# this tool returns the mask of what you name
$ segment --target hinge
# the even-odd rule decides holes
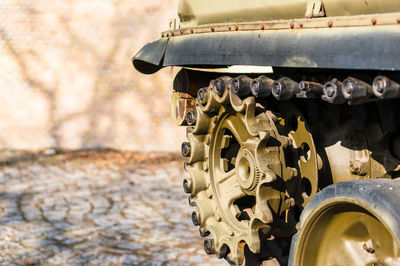
[[[322,0],[308,0],[307,5],[305,17],[307,18],[318,17],[324,17],[325,15],[325,10]]]

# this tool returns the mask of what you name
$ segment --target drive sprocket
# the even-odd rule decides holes
[[[185,168],[189,176],[184,181],[185,192],[190,193],[189,201],[192,206],[196,206],[197,210],[192,213],[192,222],[199,227],[200,233],[203,237],[211,236],[203,243],[208,254],[216,253],[219,258],[225,258],[233,264],[242,264],[245,260],[245,251],[247,250],[254,254],[260,253],[262,239],[280,236],[282,231],[292,235],[294,230],[280,230],[280,228],[289,227],[294,228],[296,221],[292,222],[290,208],[297,205],[301,208],[312,194],[316,194],[317,172],[316,154],[311,136],[306,129],[304,120],[294,107],[287,104],[281,107],[285,112],[285,116],[280,115],[279,109],[274,111],[268,110],[267,105],[258,103],[255,97],[237,90],[237,85],[228,76],[211,81],[209,88],[199,89],[195,110],[190,116],[192,127],[188,127],[187,135],[189,143],[183,143],[183,149],[189,158]],[[302,183],[305,178],[310,185],[308,191],[291,191],[291,182]],[[302,148],[306,145],[308,149],[306,152],[307,160],[301,161]],[[289,152],[296,155],[290,157],[295,159],[289,162],[285,158]],[[301,169],[310,168],[306,171],[308,176],[300,175]]]

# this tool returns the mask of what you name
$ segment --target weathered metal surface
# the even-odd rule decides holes
[[[400,252],[400,208],[398,203],[400,199],[398,192],[400,188],[400,180],[382,180],[361,180],[336,184],[326,188],[312,199],[303,211],[301,217],[301,229],[293,238],[291,248],[289,265],[297,266],[310,265],[335,265],[339,264],[354,265],[398,265]]]
[[[392,178],[398,176],[400,167],[399,157],[389,151],[388,146],[396,147],[396,138],[386,138],[384,129],[387,122],[383,118],[378,124],[375,116],[379,107],[370,104],[371,93],[357,94],[357,86],[350,90],[346,81],[370,80],[362,83],[363,87],[372,89],[373,76],[367,78],[356,71],[351,74],[359,78],[350,77],[338,71],[329,70],[317,75],[293,72],[284,76],[280,73],[258,76],[222,76],[211,81],[208,87],[199,89],[194,111],[187,112],[191,127],[187,128],[189,142],[182,143],[182,153],[188,160],[185,168],[189,175],[183,182],[184,191],[190,194],[189,203],[197,207],[192,216],[193,223],[200,228],[201,236],[210,238],[205,240],[206,252],[239,264],[250,259],[263,260],[272,252],[279,252],[272,255],[283,265],[287,265],[284,253],[285,245],[299,227],[299,215],[320,190],[332,184],[354,180]],[[330,265],[325,261],[339,262],[352,264],[359,257],[349,258],[346,246],[355,234],[363,240],[352,241],[354,250],[367,241],[366,237],[378,238],[390,244],[398,240],[389,238],[383,221],[359,211],[361,203],[352,199],[351,214],[343,213],[337,219],[335,212],[327,213],[334,223],[330,224],[323,220],[316,230],[325,228],[326,232],[320,237],[316,231],[309,236],[316,245],[326,245],[320,253],[306,251],[308,255],[314,254],[322,263],[308,257],[303,265]],[[338,90],[355,94],[362,104],[355,106],[352,97],[344,98],[344,102],[332,104],[320,100],[325,96],[321,85],[331,82],[330,76],[338,76]],[[396,261],[400,254],[390,252],[391,248],[372,243],[371,248],[378,250],[376,254],[367,258],[380,262]],[[273,243],[283,245],[277,250],[268,245],[269,235],[285,241]],[[390,108],[381,112],[380,117],[398,117],[399,112]],[[373,226],[378,231],[367,234],[362,230],[363,226]],[[361,248],[354,253],[364,259],[366,250]],[[182,70],[186,75],[194,77],[193,70]],[[337,245],[339,252],[324,252],[333,249],[332,245]],[[356,219],[364,219],[362,223],[355,222],[343,223]],[[336,231],[339,223],[346,230]],[[305,238],[300,246],[308,247]],[[353,197],[357,200],[357,192],[353,190]],[[185,75],[180,74],[176,79],[181,80]],[[342,259],[338,253],[343,253],[346,257]],[[301,98],[301,102],[295,101],[296,97]],[[363,103],[369,103],[367,110]],[[384,106],[392,106],[387,101]],[[305,93],[312,89],[314,93]],[[339,260],[330,260],[337,256]],[[339,232],[332,236],[332,231]]]
[[[292,211],[289,212],[290,202],[286,199],[291,198],[290,203],[304,206],[317,191],[318,182],[317,155],[311,135],[306,128],[305,120],[291,103],[284,104],[281,109],[282,117],[278,117],[272,112],[268,110],[256,113],[256,100],[251,96],[250,78],[245,76],[232,79],[226,76],[212,81],[208,87],[200,89],[196,103],[196,120],[188,132],[189,141],[182,144],[182,154],[189,159],[185,168],[190,176],[183,183],[185,192],[190,193],[190,202],[197,208],[192,217],[194,225],[199,226],[202,235],[211,235],[212,239],[206,240],[205,245],[207,254],[216,253],[221,258],[229,255],[228,260],[240,265],[244,260],[246,244],[251,252],[258,254],[261,250],[261,240],[271,231],[279,227],[285,237],[293,232]],[[308,149],[294,158],[285,158],[286,149],[303,150],[306,146]],[[303,191],[290,189],[306,183],[310,186]],[[273,183],[290,182],[289,187],[274,187]],[[282,215],[291,221],[283,223],[278,220]],[[296,119],[296,127],[290,122]],[[274,236],[280,236],[276,231]]]
[[[172,105],[174,118],[178,125],[187,125],[188,142],[182,143],[182,155],[188,159],[185,168],[189,175],[183,182],[184,191],[189,194],[189,204],[197,208],[192,215],[193,224],[200,227],[200,236],[209,238],[204,241],[205,252],[237,264],[258,265],[274,257],[282,266],[287,264],[290,239],[299,228],[301,232],[295,236],[291,251],[291,262],[295,265],[354,265],[358,263],[374,265],[400,263],[399,218],[400,209],[394,205],[398,198],[394,190],[400,188],[398,181],[369,181],[332,184],[361,179],[395,178],[400,176],[399,100],[400,96],[400,2],[393,0],[346,1],[342,0],[302,0],[208,1],[180,0],[180,25],[175,19],[170,25],[170,30],[162,33],[160,40],[145,47],[132,61],[139,71],[150,73],[166,66],[185,66],[175,79]],[[263,67],[271,66],[274,70],[257,77],[253,72],[247,76],[240,70],[234,74],[227,72],[222,77],[205,69],[242,65]],[[212,81],[204,86],[205,76]]]
[[[246,31],[264,30],[266,31],[270,30],[301,29],[337,28],[359,27],[391,25],[396,25],[400,23],[400,13],[389,13],[385,14],[362,15],[352,16],[328,17],[308,19],[308,18],[277,20],[266,20],[254,22],[230,23],[213,24],[201,25],[193,27],[189,27],[171,28],[167,31],[161,32],[161,37],[171,37],[194,34],[215,32]]]
[[[162,62],[167,46],[168,40],[166,39],[160,39],[160,40],[146,44],[135,56],[133,62],[134,67],[142,72],[142,73],[149,74],[156,72],[163,67]]]
[[[211,67],[227,65],[252,65],[282,67],[321,68],[354,69],[400,70],[400,56],[398,52],[400,40],[400,26],[369,26],[367,27],[341,28],[286,30],[228,32],[217,32],[174,37],[169,39],[164,59],[159,49],[154,50],[151,46],[143,48],[140,53],[133,58],[134,65],[140,72],[149,73],[149,70],[157,71],[162,65],[152,65],[152,68],[139,62],[150,62],[149,58],[158,63],[163,60],[162,66],[196,66]],[[164,44],[167,39],[163,38],[157,42]]]
[[[325,15],[330,17],[335,16],[340,16],[370,14],[400,12],[400,2],[396,0],[368,0],[364,1],[352,0],[326,0],[322,1],[318,0],[288,0],[284,1],[278,0],[226,0],[220,1],[204,0],[200,1],[196,0],[181,0],[179,4],[178,13],[181,20],[181,27],[218,23],[262,21],[276,19],[286,19],[310,17]]]

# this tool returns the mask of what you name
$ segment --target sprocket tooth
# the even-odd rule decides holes
[[[260,238],[259,231],[264,228],[270,228],[270,226],[266,225],[264,222],[257,218],[255,218],[250,221],[250,230],[249,234],[250,238],[248,242],[247,240],[246,242],[251,252],[252,251],[254,253],[259,253],[260,251]]]
[[[206,223],[206,222],[209,218],[214,216],[215,209],[211,200],[202,198],[203,199],[197,199],[195,202],[195,204],[198,210],[199,216],[199,220],[200,224],[199,225],[203,228]]]
[[[195,108],[196,116],[196,123],[193,130],[192,131],[193,134],[199,135],[206,134],[208,131],[210,124],[211,120],[210,116],[209,116],[201,110],[200,106],[196,106]]]
[[[230,103],[233,109],[237,112],[241,112],[241,113],[245,111],[246,109],[246,104],[245,100],[248,99],[253,99],[255,103],[255,98],[253,97],[247,97],[247,98],[243,100],[236,94],[231,91],[231,87],[230,89],[230,94],[229,92],[230,98]]]
[[[216,100],[215,93],[212,89],[211,87],[208,87],[206,91],[205,98],[202,102],[199,102],[199,105],[202,111],[210,115],[218,113],[219,108],[221,107],[221,103],[220,103]]]
[[[228,258],[229,262],[234,264],[235,265],[239,265],[243,264],[244,260],[244,249],[246,245],[245,241],[241,240],[239,243],[235,244],[233,244],[232,248],[230,248],[231,251],[229,255],[228,253]]]
[[[224,243],[224,242],[220,241],[226,236],[226,230],[222,223],[223,222],[219,222],[214,219],[209,219],[209,220],[206,225],[205,224],[204,230],[209,232],[212,238],[214,239],[217,251],[220,250],[220,249]]]
[[[200,161],[203,161],[205,158],[205,145],[202,139],[204,139],[204,136],[200,136],[192,134],[194,133],[189,133],[188,136],[189,141],[191,150],[190,155],[188,162],[190,164]]]
[[[188,171],[187,171],[190,177],[191,187],[191,194],[194,195],[206,189],[207,188],[207,184],[204,172],[200,170],[193,167],[188,166]]]
[[[255,117],[255,98],[253,97],[247,97],[246,99],[242,100],[236,95],[232,93],[231,98],[231,104],[235,111],[240,112],[245,112],[245,117],[246,123],[245,123],[247,131],[253,136],[258,136],[260,130],[264,124],[265,122],[262,122],[263,124],[260,124],[260,120]]]

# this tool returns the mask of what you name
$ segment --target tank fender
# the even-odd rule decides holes
[[[156,72],[162,68],[164,64],[162,64],[167,47],[168,42],[168,38],[163,38],[156,41],[147,44],[133,57],[132,62],[135,68],[140,72],[146,74],[151,74]]]
[[[206,33],[162,38],[157,41],[147,44],[133,59],[133,63],[136,69],[145,74],[153,73],[166,66],[177,66],[216,67],[236,65],[245,65],[283,67],[307,68],[344,69],[393,70],[400,70],[400,53],[398,53],[398,45],[400,41],[399,26],[363,27],[316,29],[248,31]]]
[[[300,219],[300,230],[293,236],[290,250],[289,265],[293,265],[293,260],[295,255],[295,251],[298,247],[297,243],[301,233],[302,233],[301,229],[308,220],[309,219],[316,216],[325,209],[319,206],[328,206],[328,202],[332,199],[341,199],[345,202],[353,203],[362,207],[364,206],[368,206],[367,210],[380,220],[385,222],[385,224],[399,240],[400,238],[400,180],[382,179],[370,179],[368,180],[360,180],[340,183],[329,186],[325,188],[309,201],[302,213]]]

